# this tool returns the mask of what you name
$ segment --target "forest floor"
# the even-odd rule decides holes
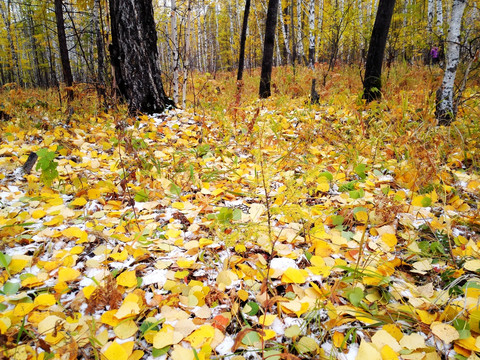
[[[308,96],[311,77],[321,78],[322,70],[276,69],[272,98],[257,100],[258,74],[249,74],[239,92],[231,74],[196,75],[189,109],[133,119],[122,108],[105,112],[93,90],[78,84],[73,115],[60,106],[57,92],[4,87],[0,94],[1,111],[9,115],[0,124],[0,359],[225,359],[479,359],[480,350],[480,133],[478,87],[468,87],[457,120],[451,127],[435,127],[433,98],[442,72],[437,68],[399,66],[388,70],[383,101],[366,106],[359,98],[361,87],[357,69],[348,68],[328,75],[325,85],[318,86],[320,105],[309,105]],[[40,156],[29,175],[19,171],[32,151]]]

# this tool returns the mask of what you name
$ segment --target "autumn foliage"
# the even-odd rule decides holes
[[[57,92],[4,87],[0,94],[1,110],[7,115],[0,125],[0,359],[138,359],[150,357],[174,359],[447,359],[477,359],[480,352],[480,249],[479,107],[477,83],[465,90],[466,101],[451,128],[434,126],[435,94],[442,75],[441,69],[399,65],[387,69],[384,100],[366,105],[361,99],[362,85],[356,67],[337,68],[329,72],[324,86],[318,86],[319,104],[311,105],[308,98],[312,78],[320,78],[328,71],[325,64],[312,69],[274,68],[271,99],[257,100],[258,70],[245,73],[243,86],[237,87],[234,73],[196,74],[189,90],[188,110],[174,110],[152,117],[130,118],[124,106],[105,107],[105,102],[88,85],[76,85],[72,112],[60,104]],[[32,151],[39,156],[30,174],[19,171]]]

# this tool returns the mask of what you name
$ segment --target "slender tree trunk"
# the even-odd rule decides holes
[[[379,3],[370,41],[367,57],[365,73],[363,98],[368,102],[381,98],[381,77],[383,58],[387,40],[388,33],[395,5],[395,0],[379,0]]]
[[[112,40],[110,49],[112,65],[114,69],[116,83],[119,93],[126,99],[131,113],[136,113],[140,112],[149,114],[161,112],[168,106],[174,106],[173,100],[168,99],[164,91],[158,61],[157,36],[153,13],[152,0],[110,0],[110,5]]]
[[[447,49],[445,71],[441,87],[437,91],[436,117],[439,125],[449,125],[455,119],[456,113],[456,105],[454,102],[454,86],[457,68],[460,61],[460,40],[462,19],[467,0],[454,0],[453,2],[451,16],[447,38]]]
[[[179,90],[179,53],[177,37],[177,27],[176,0],[170,0],[171,4],[171,36],[173,56],[173,101],[178,104]]]
[[[277,19],[277,15],[279,0],[269,0],[268,5],[266,22],[265,29],[265,35],[263,56],[260,82],[259,93],[260,98],[268,98],[271,94],[270,83],[271,85],[271,77],[273,61],[273,55],[275,40],[275,34]]]
[[[187,10],[186,26],[185,41],[185,49],[183,65],[184,65],[183,71],[184,70],[182,91],[182,106],[185,110],[186,104],[187,91],[188,73],[190,65],[190,54],[191,20],[191,0],[189,0]]]
[[[68,50],[67,45],[65,29],[63,14],[63,7],[62,0],[55,0],[55,11],[58,39],[61,60],[63,73],[63,78],[66,85],[68,87],[67,92],[67,97],[69,101],[73,100],[73,91],[71,88],[73,84],[73,79]]]
[[[305,58],[305,54],[303,42],[302,18],[302,11],[303,13],[302,4],[302,0],[297,0],[296,5],[297,30],[297,40],[296,38],[297,47],[298,57],[306,63]]]
[[[435,0],[427,0],[427,26],[428,40],[431,41],[431,39],[433,31],[434,11],[435,9]]]
[[[100,5],[101,7],[100,0],[95,0],[94,7],[94,25],[96,42],[97,54],[97,76],[98,82],[100,86],[104,86],[105,82],[104,54],[104,45],[103,38],[100,26],[99,16],[101,12]]]
[[[17,52],[14,45],[11,26],[11,21],[10,0],[4,6],[3,1],[0,4],[0,12],[4,22],[6,29],[7,35],[7,39],[9,46],[11,60],[10,67],[16,82],[21,86],[22,84],[22,80],[20,71],[20,67]]]
[[[444,36],[443,25],[443,7],[442,0],[437,0],[436,3],[436,13],[437,17],[436,22],[436,27],[439,35],[442,40]]]
[[[25,15],[27,20],[28,28],[28,35],[30,44],[32,51],[33,68],[35,81],[34,82],[35,86],[46,87],[42,80],[40,69],[38,50],[36,41],[35,36],[35,30],[31,6],[29,4],[27,11]]]
[[[315,46],[316,42],[315,31],[315,0],[310,0],[309,3],[309,58],[309,65],[312,69],[314,68],[315,60]]]
[[[287,25],[285,23],[283,13],[283,9],[280,1],[279,7],[280,5],[279,12],[279,16],[280,26],[282,33],[284,44],[285,51],[286,55],[286,61],[284,61],[284,64],[288,64],[290,62],[291,58],[291,53],[289,43],[289,38]]]
[[[250,0],[246,0],[245,4],[243,20],[241,36],[240,41],[240,47],[239,62],[238,67],[237,80],[240,81],[243,79],[244,62],[245,54],[245,47],[247,32],[248,24],[248,20],[250,8]]]

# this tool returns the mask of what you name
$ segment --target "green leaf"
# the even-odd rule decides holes
[[[137,202],[146,202],[150,199],[149,198],[148,194],[145,189],[142,189],[136,193],[134,199]]]
[[[6,282],[3,287],[3,293],[6,295],[13,295],[17,293],[21,286],[21,284],[17,282]]]
[[[427,207],[431,205],[432,203],[432,199],[430,197],[426,196],[424,196],[421,201],[422,208],[423,207]]]
[[[250,331],[243,337],[242,342],[243,344],[248,346],[252,346],[256,343],[260,341],[260,335],[255,331]]]
[[[237,221],[241,219],[242,215],[242,211],[239,209],[235,209],[233,212],[232,216],[232,220]]]
[[[12,258],[8,255],[1,252],[0,253],[0,266],[4,268],[8,271],[8,267],[10,263]]]
[[[332,221],[332,224],[336,226],[342,225],[344,221],[345,220],[343,216],[339,215],[336,215],[331,217]]]
[[[259,305],[256,303],[252,301],[250,301],[245,305],[244,310],[248,315],[253,316],[257,314],[259,310]]]
[[[326,171],[319,174],[320,178],[322,176],[326,178],[330,181],[333,181],[333,176],[330,172]]]
[[[160,349],[154,348],[152,350],[152,355],[154,358],[159,357],[168,353],[170,349],[171,346],[169,345],[165,347]]]
[[[362,179],[365,179],[366,177],[366,172],[365,174],[366,166],[365,164],[360,164],[356,166],[354,170],[357,175]]]
[[[173,183],[171,183],[170,186],[170,193],[174,194],[172,195],[180,196],[181,192],[181,188],[175,184]]]
[[[298,352],[302,354],[304,353],[313,352],[318,348],[317,341],[314,339],[310,337],[305,336],[301,338],[300,339],[296,345],[297,347]]]
[[[347,293],[348,298],[351,303],[355,306],[359,306],[364,297],[364,293],[362,289],[358,287],[355,288]]]

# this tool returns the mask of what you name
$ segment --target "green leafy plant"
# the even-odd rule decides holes
[[[41,178],[42,182],[49,187],[52,183],[59,175],[57,169],[58,163],[54,160],[56,156],[56,153],[45,148],[41,148],[37,153],[38,157],[37,165],[36,166],[36,170],[41,170],[42,173]]]

